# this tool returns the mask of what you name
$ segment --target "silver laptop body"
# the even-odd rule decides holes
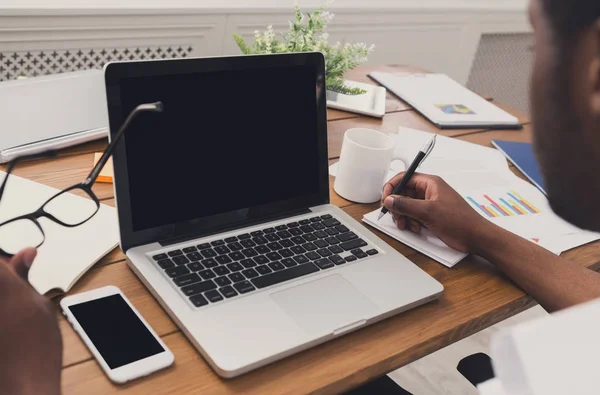
[[[145,101],[164,100],[165,112],[140,121],[125,134],[125,141],[114,153],[115,191],[120,223],[121,245],[132,269],[214,370],[224,378],[234,377],[435,299],[443,292],[442,285],[381,240],[349,215],[329,203],[326,115],[324,80],[324,59],[320,53],[295,54],[109,63],[105,68],[111,134],[117,130],[132,107]],[[266,108],[274,101],[291,101],[287,104],[276,103],[279,112],[302,111],[296,117],[301,125],[292,125],[313,134],[314,138],[290,142],[287,155],[295,158],[287,172],[295,175],[292,179],[276,178],[270,183],[263,180],[282,169],[266,169],[263,161],[259,167],[265,172],[252,173],[254,157],[247,152],[261,152],[262,160],[271,154],[276,165],[283,161],[276,153],[295,133],[282,138],[274,151],[238,133],[236,138],[221,136],[218,144],[180,130],[196,121],[179,107],[197,108],[203,113],[201,125],[223,126],[224,130],[206,130],[205,133],[229,133],[231,125],[268,124],[269,111],[255,116],[247,112],[243,120],[219,118],[211,121],[223,105],[253,105],[249,98],[244,99],[245,91],[257,92]],[[232,150],[240,155],[248,154],[238,172],[222,174],[232,188],[210,188],[220,182],[208,162],[196,169],[190,164],[207,160],[192,151],[193,145],[218,162]],[[297,198],[286,196],[285,203],[264,201],[263,191],[273,189],[270,196],[283,188],[291,194],[293,182],[314,186],[314,192]],[[192,180],[201,180],[204,173],[213,181],[195,191],[188,187]],[[215,212],[214,206],[231,197],[224,189],[235,196],[226,212]],[[305,178],[301,164],[306,155],[315,155],[304,167],[319,162]],[[289,97],[286,89],[300,93],[308,85],[312,87],[304,98]],[[216,89],[233,90],[246,83],[251,85],[231,97]],[[245,198],[263,200],[254,207],[238,208]],[[182,153],[175,156],[166,139],[176,139]],[[262,128],[256,126],[249,129],[259,141]],[[162,157],[148,153],[159,148],[168,152]],[[299,81],[295,87],[283,87],[281,81]],[[243,187],[244,181],[259,184],[260,188]],[[270,129],[264,125],[264,133],[279,133]],[[198,216],[201,211],[211,210],[210,215]],[[186,208],[195,213],[184,218]],[[211,99],[197,99],[198,95],[208,95]],[[280,138],[272,134],[266,142]],[[196,206],[189,194],[198,197]]]

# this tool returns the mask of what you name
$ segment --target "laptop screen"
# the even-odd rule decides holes
[[[163,113],[144,113],[138,116],[125,135],[125,150],[132,231],[138,231],[231,213],[217,222],[235,222],[247,218],[252,210],[268,212],[270,204],[285,202],[303,202],[305,197],[318,195],[323,184],[319,161],[323,152],[319,148],[317,66],[301,64],[272,67],[135,76],[121,78],[119,85],[121,119],[140,103],[160,101],[165,105]],[[116,157],[115,168],[120,163]]]

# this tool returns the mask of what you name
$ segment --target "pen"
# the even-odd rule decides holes
[[[411,164],[404,176],[396,187],[391,194],[397,195],[401,194],[406,185],[410,180],[418,168],[432,151],[435,145],[437,135],[434,134],[423,146]],[[387,212],[388,214],[388,209],[384,206],[382,208],[378,218],[378,222]]]

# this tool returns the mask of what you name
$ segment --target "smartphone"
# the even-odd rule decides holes
[[[174,363],[174,355],[116,286],[107,286],[101,288],[63,298],[60,303],[63,313],[87,346],[109,378],[116,383],[124,383],[139,378],[168,367]]]

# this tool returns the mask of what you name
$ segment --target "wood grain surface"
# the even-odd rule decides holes
[[[375,231],[377,235],[443,284],[446,292],[436,301],[319,346],[235,379],[224,380],[216,376],[128,267],[123,254],[119,249],[112,251],[84,276],[68,294],[72,294],[111,284],[120,287],[127,296],[175,354],[176,362],[172,368],[123,386],[111,384],[69,324],[58,314],[64,343],[63,394],[103,394],[118,393],[141,394],[235,394],[301,394],[306,393],[329,394],[339,393],[387,373],[509,317],[533,305],[534,301],[488,263],[476,257],[468,257],[453,269],[448,269],[389,237]],[[491,139],[531,141],[530,117],[499,104],[520,119],[524,126],[523,130],[482,130],[472,129],[447,131],[438,129],[393,95],[388,94],[387,114],[382,120],[334,110],[328,113],[329,164],[334,163],[339,156],[344,132],[349,128],[366,127],[394,134],[400,126],[424,130],[489,147]],[[59,189],[83,180],[92,167],[93,154],[106,146],[105,139],[61,151],[58,158],[25,163],[16,169],[16,174]],[[586,267],[596,269],[600,267],[600,243],[593,243],[563,254],[568,258]],[[396,73],[423,72],[416,68],[400,66],[371,66],[356,69],[347,77],[352,80],[374,83],[366,76],[370,71],[379,70]],[[359,221],[364,214],[374,209],[378,205],[356,205],[338,196],[330,187],[331,201]],[[104,204],[115,205],[112,184],[97,184],[93,189]]]

